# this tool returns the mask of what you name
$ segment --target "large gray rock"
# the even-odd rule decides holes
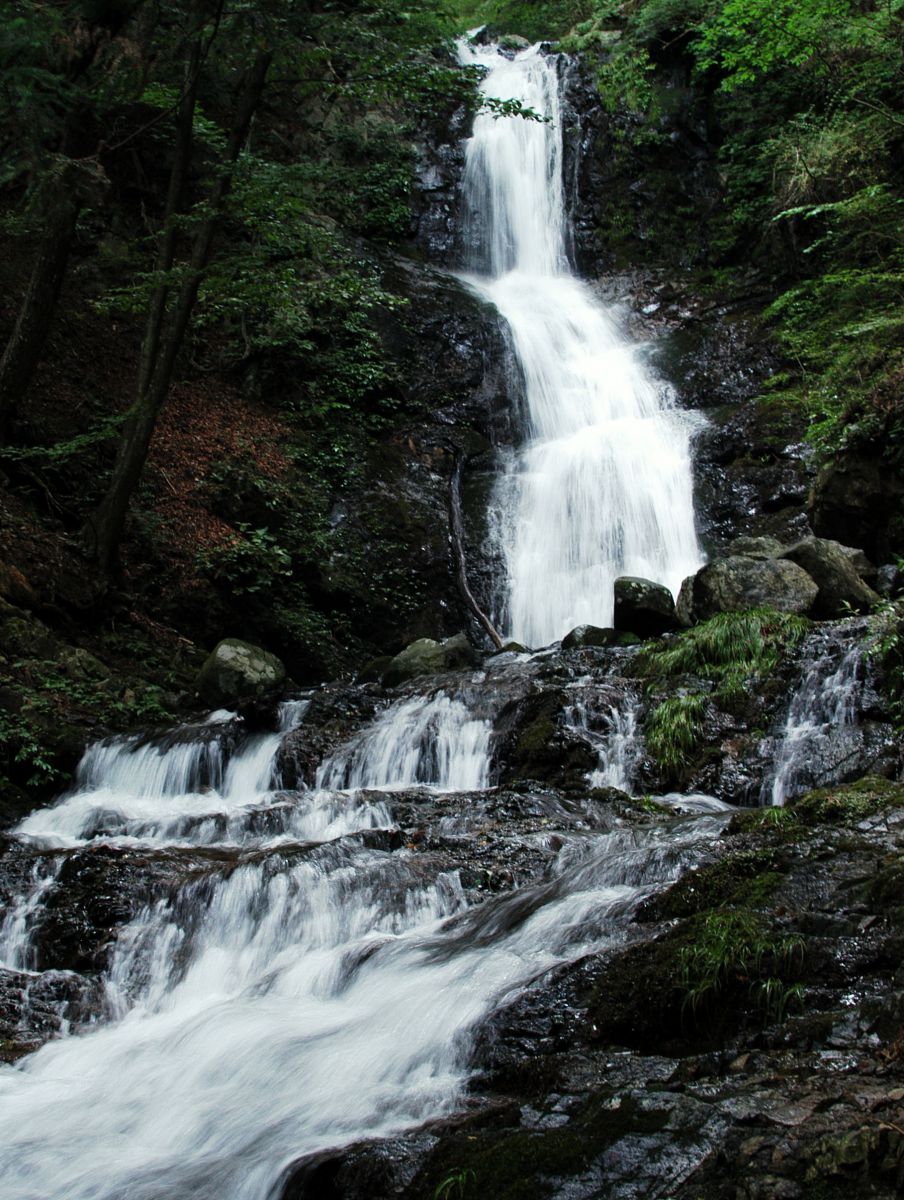
[[[615,580],[614,626],[617,630],[635,633],[643,637],[660,635],[677,627],[675,604],[671,592],[665,586],[646,579],[635,577],[621,577]]]
[[[777,558],[782,556],[786,548],[778,539],[765,534],[764,536],[740,536],[732,541],[727,548],[728,557],[740,556],[761,559]]]
[[[634,634],[607,627],[598,627],[590,625],[579,625],[572,630],[562,639],[562,648],[566,650],[593,647],[625,646],[639,643],[639,638]]]
[[[425,675],[437,674],[474,665],[479,661],[479,656],[463,632],[442,642],[424,638],[413,642],[391,660],[383,677],[384,685],[394,687],[409,679]]]
[[[806,614],[811,610],[819,591],[818,585],[803,568],[787,559],[755,559],[738,555],[716,560],[701,569],[690,584],[684,584],[680,607],[684,619],[704,620],[721,612],[743,611],[758,607],[770,607],[783,612]]]
[[[212,708],[227,707],[242,698],[261,695],[282,683],[286,677],[286,669],[279,658],[262,648],[236,638],[226,638],[219,642],[200,669],[196,681],[196,690],[202,701]]]
[[[810,537],[802,540],[786,551],[784,557],[804,569],[817,584],[819,589],[813,609],[813,615],[823,618],[841,617],[848,611],[866,612],[881,598],[859,575],[852,557],[856,552],[830,540]]]

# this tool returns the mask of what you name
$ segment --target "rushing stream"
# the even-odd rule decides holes
[[[473,1064],[474,1039],[481,1022],[549,968],[639,937],[631,918],[640,902],[693,864],[726,824],[726,804],[708,797],[665,797],[683,816],[636,826],[575,821],[550,836],[540,824],[521,836],[543,865],[521,888],[475,897],[457,864],[402,840],[398,815],[406,804],[467,845],[493,829],[494,741],[505,721],[504,690],[488,667],[399,695],[320,758],[309,787],[280,777],[281,747],[310,716],[309,699],[284,702],[271,733],[251,733],[228,711],[159,736],[106,739],[87,749],[71,793],[26,818],[12,834],[22,881],[0,928],[0,965],[18,981],[24,997],[41,977],[38,943],[53,898],[83,867],[106,863],[148,882],[139,904],[110,934],[94,1003],[81,1011],[60,992],[55,1040],[0,1073],[0,1200],[278,1200],[290,1165],[304,1156],[405,1130],[461,1105]],[[549,123],[479,117],[469,146],[466,185],[474,258],[470,286],[495,304],[508,326],[523,381],[525,441],[499,486],[496,502],[509,581],[504,606],[509,633],[529,645],[547,644],[581,622],[611,624],[613,579],[624,573],[653,577],[675,588],[700,562],[692,512],[688,426],[590,289],[572,275],[566,261],[557,62],[534,48],[512,57],[469,46],[461,57],[487,67],[484,90],[549,114]],[[591,746],[588,787],[631,790],[643,756],[642,697],[631,682],[617,702],[588,675],[569,680],[559,728]],[[764,799],[779,804],[797,785],[802,754],[826,723],[846,721],[857,669],[854,658],[815,644],[782,737],[777,738]],[[550,668],[537,656],[502,655],[500,662],[537,663],[530,685]],[[79,982],[74,972],[58,971],[61,984]]]
[[[667,390],[645,369],[637,347],[624,338],[613,315],[569,269],[565,248],[565,209],[562,175],[562,131],[557,60],[534,47],[510,59],[491,47],[462,46],[461,60],[487,69],[481,86],[486,95],[517,100],[550,120],[498,119],[491,113],[478,116],[468,147],[465,182],[472,289],[495,306],[506,323],[521,375],[513,390],[523,392],[525,443],[504,470],[494,503],[507,578],[501,623],[514,639],[532,647],[548,644],[579,624],[612,625],[614,579],[625,574],[662,581],[676,593],[683,579],[702,564],[694,526],[689,416],[674,408]]]
[[[90,846],[130,848],[161,856],[191,852],[190,869],[170,893],[147,906],[118,933],[105,977],[103,1010],[94,1027],[60,1039],[0,1075],[0,1195],[18,1200],[255,1198],[276,1195],[283,1169],[301,1155],[411,1126],[454,1105],[467,1078],[471,1031],[499,1002],[553,963],[624,939],[632,908],[653,887],[675,877],[700,843],[717,834],[725,817],[702,815],[672,827],[622,831],[565,842],[551,879],[469,910],[456,871],[426,877],[413,855],[368,841],[364,832],[392,822],[388,786],[479,787],[486,781],[488,732],[485,722],[470,720],[461,703],[442,695],[401,700],[319,768],[320,787],[288,793],[280,788],[273,761],[282,733],[247,737],[236,749],[210,725],[183,729],[179,738],[141,743],[125,738],[89,749],[74,794],[23,821],[18,837],[47,865]],[[30,935],[56,873],[38,870],[3,931],[7,966],[27,968]],[[282,724],[304,719],[303,704],[284,707]],[[465,826],[473,791],[461,798]]]

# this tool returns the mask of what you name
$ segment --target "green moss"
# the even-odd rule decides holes
[[[563,1176],[573,1176],[589,1168],[595,1157],[624,1136],[655,1133],[665,1126],[669,1113],[640,1107],[633,1101],[599,1093],[591,1097],[564,1128],[533,1131],[519,1129],[481,1130],[468,1126],[462,1132],[443,1138],[406,1194],[407,1200],[432,1200],[444,1181],[453,1176],[463,1181],[463,1200],[541,1200],[554,1192]]]
[[[810,826],[823,824],[838,825],[854,824],[866,818],[888,809],[904,805],[904,785],[877,776],[867,776],[855,782],[815,790],[788,802],[788,807],[802,824]]]
[[[785,865],[780,853],[770,849],[748,850],[726,855],[714,863],[695,871],[687,871],[667,892],[655,897],[642,907],[638,915],[641,920],[658,920],[688,917],[705,911],[739,906],[754,909],[768,906],[783,877]]]

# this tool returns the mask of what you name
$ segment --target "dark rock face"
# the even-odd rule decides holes
[[[369,653],[394,652],[418,637],[444,638],[466,628],[478,645],[486,640],[460,595],[451,552],[450,483],[456,458],[464,459],[461,492],[469,584],[485,608],[500,570],[487,549],[486,527],[488,503],[497,472],[494,446],[511,440],[508,386],[510,353],[496,315],[451,277],[398,258],[386,264],[386,285],[407,299],[403,309],[382,316],[380,334],[395,364],[402,405],[410,415],[391,435],[370,445],[366,462],[336,498],[325,560],[317,566],[316,589],[326,607],[353,614]]]
[[[646,579],[631,577],[620,577],[614,583],[615,601],[615,626],[618,630],[637,634],[642,637],[658,636],[677,627],[675,604],[670,591],[664,586]]]
[[[570,631],[562,641],[562,649],[567,650],[588,647],[626,646],[632,644],[638,640],[632,633],[613,628],[603,628],[587,625],[581,625]]]
[[[904,506],[904,482],[900,474],[876,455],[868,456],[853,452],[822,468],[815,480],[809,499],[809,511],[814,531],[821,537],[835,539],[845,544],[860,547],[876,562],[882,562],[904,549],[904,524],[898,515]]]

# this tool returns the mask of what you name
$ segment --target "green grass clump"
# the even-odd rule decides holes
[[[760,914],[746,910],[708,912],[696,922],[693,942],[680,950],[678,958],[684,1007],[698,1020],[703,1010],[715,1008],[731,994],[745,994],[767,1019],[781,1019],[790,1004],[801,1001],[802,985],[792,981],[793,973],[803,965],[804,943],[799,935],[782,934],[772,928]]]
[[[698,693],[668,698],[662,702],[650,713],[645,726],[645,738],[648,751],[659,764],[670,771],[678,771],[687,766],[701,742],[703,733],[702,724],[707,699]]]
[[[809,627],[807,619],[766,608],[758,608],[738,613],[721,613],[687,631],[667,645],[650,644],[638,654],[637,669],[642,676],[652,679],[667,679],[688,674],[701,676],[716,684],[715,699],[730,700],[745,692],[749,680],[766,678],[775,671],[785,653],[799,642]]]

